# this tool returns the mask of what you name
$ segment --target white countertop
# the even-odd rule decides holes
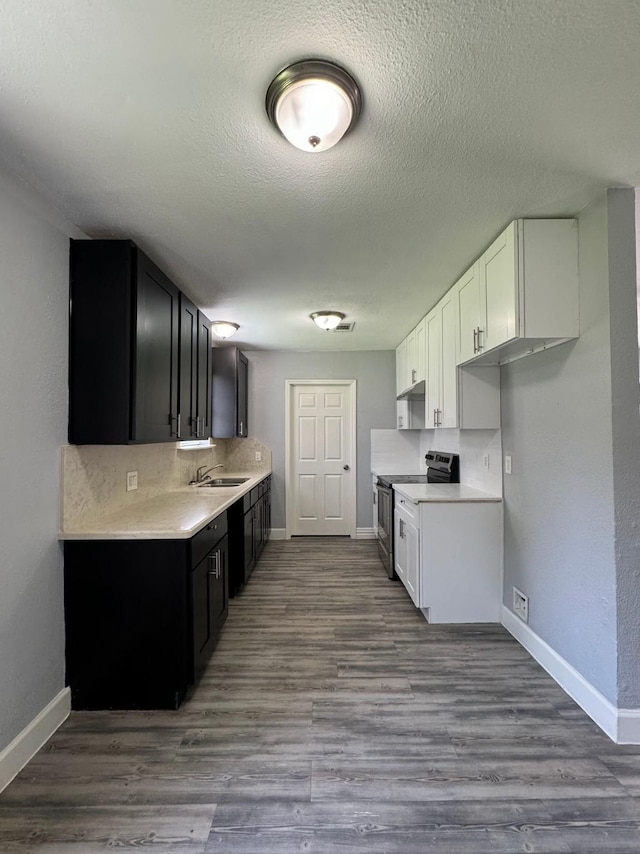
[[[225,473],[223,477],[249,477],[245,483],[237,487],[180,487],[117,511],[100,519],[77,524],[72,528],[61,529],[58,536],[59,540],[158,539],[189,539],[216,517],[248,492],[272,472],[268,470],[258,473]]]
[[[502,502],[502,497],[460,484],[393,484],[393,490],[413,503],[436,502]]]

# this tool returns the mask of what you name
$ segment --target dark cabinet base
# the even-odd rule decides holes
[[[229,524],[230,556],[229,571],[231,597],[237,595],[246,585],[255,566],[270,535],[271,517],[271,476],[269,475],[228,510]]]
[[[72,709],[176,709],[206,663],[214,647],[227,614],[228,591],[227,540],[225,535],[215,543],[217,569],[209,565],[208,556],[196,555],[205,573],[197,580],[197,566],[192,570],[196,548],[190,540],[114,541],[66,541],[65,548],[66,683],[70,686]],[[207,637],[202,644],[203,618]]]

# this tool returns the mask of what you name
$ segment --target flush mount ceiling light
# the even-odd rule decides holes
[[[307,152],[319,152],[333,147],[356,123],[361,111],[362,97],[358,85],[351,75],[339,66],[327,61],[314,59],[294,63],[279,73],[270,84],[266,97],[266,109],[270,119],[277,129],[296,147]]]
[[[330,331],[336,328],[345,318],[345,314],[335,311],[321,311],[317,312],[313,312],[310,316],[313,321],[323,330]]]
[[[224,321],[212,321],[211,326],[212,332],[218,337],[222,339],[227,339],[236,333],[240,327],[235,323]]]

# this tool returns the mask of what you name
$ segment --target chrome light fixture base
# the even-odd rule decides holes
[[[271,122],[293,145],[305,151],[314,152],[325,150],[332,147],[355,126],[362,109],[362,95],[357,82],[346,70],[327,60],[309,59],[292,64],[281,71],[274,79],[267,90],[265,106]]]
[[[333,331],[345,318],[345,314],[337,311],[318,311],[313,313],[309,316],[316,324],[320,328],[326,331]]]
[[[227,339],[236,333],[240,327],[238,324],[231,322],[218,320],[211,322],[211,330],[218,338]]]

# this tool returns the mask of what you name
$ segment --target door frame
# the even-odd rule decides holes
[[[357,503],[357,475],[356,442],[357,425],[356,418],[356,393],[357,383],[355,379],[286,379],[285,384],[285,539],[291,539],[292,497],[291,479],[293,470],[291,455],[293,447],[292,438],[292,408],[294,388],[301,385],[306,386],[339,385],[348,386],[350,390],[350,400],[351,434],[348,440],[351,460],[351,470],[353,474],[353,484],[348,497],[347,516],[349,524],[349,535],[352,539],[356,539]]]

